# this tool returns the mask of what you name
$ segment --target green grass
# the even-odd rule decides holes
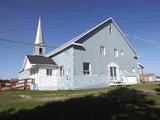
[[[97,96],[102,94],[107,93],[110,91],[117,89],[116,87],[107,87],[105,88],[94,89],[80,90],[74,90],[61,91],[63,90],[57,91],[14,91],[4,92],[0,92],[0,112],[3,112],[9,110],[11,114],[12,113],[16,112],[23,109],[32,109],[38,106],[40,106],[44,105],[49,102],[56,101],[63,101],[67,100],[71,98],[75,98],[84,97],[89,95],[93,96]],[[143,92],[147,93],[147,94],[146,98],[150,100],[154,100],[156,104],[155,106],[159,108],[160,108],[160,93],[159,89],[160,87],[160,83],[149,83],[145,84],[141,84],[127,87],[130,89],[134,89],[143,91]]]
[[[11,110],[10,113],[16,112],[22,109],[31,109],[38,106],[46,104],[47,102],[56,101],[63,101],[72,98],[81,97],[89,95],[97,95],[101,93],[105,93],[115,88],[98,88],[100,89],[96,89],[78,90],[69,90],[63,91],[65,90],[51,91],[28,91],[30,90],[22,91],[16,91],[0,92],[0,112],[7,111],[7,110]],[[21,97],[24,96],[26,97]]]

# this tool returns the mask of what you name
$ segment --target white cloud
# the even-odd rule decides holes
[[[142,37],[134,36],[133,36],[127,35],[131,37],[129,38],[136,40],[137,42],[140,41],[144,43],[145,44],[154,45],[160,48],[159,44],[160,44],[158,41],[147,39]]]

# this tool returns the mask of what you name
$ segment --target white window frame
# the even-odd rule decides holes
[[[34,75],[38,73],[39,71],[39,69],[37,68],[32,68],[34,69],[30,69],[30,75]]]
[[[102,45],[100,47],[100,53],[101,55],[105,55],[106,53],[105,47]]]
[[[117,67],[113,66],[110,66],[109,70],[110,68],[109,72],[110,71],[109,75],[110,73],[110,78],[116,80],[117,80]]]
[[[135,73],[136,71],[136,67],[132,67],[131,70],[132,73]]]
[[[115,48],[114,51],[114,55],[115,57],[119,57],[119,53],[118,49]]]
[[[124,55],[124,51],[122,49],[120,52],[122,56]]]
[[[48,76],[52,76],[52,71],[53,73],[52,69],[48,69],[47,67],[46,72],[47,77]]]
[[[62,65],[63,66],[59,66],[59,77],[64,77],[64,66]]]
[[[83,62],[83,75],[91,75],[91,64],[88,62]],[[89,65],[89,69],[88,70],[84,70],[84,64],[88,64]]]

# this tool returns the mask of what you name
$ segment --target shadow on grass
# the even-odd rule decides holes
[[[37,107],[31,110],[22,110],[14,114],[10,114],[6,112],[0,114],[0,120],[41,120],[39,119],[46,120],[62,120],[66,119],[73,120],[122,120],[159,120],[160,118],[160,109],[158,109],[151,106],[154,105],[154,101],[150,101],[145,98],[146,94],[143,93],[143,92],[131,89],[123,88],[119,88],[117,89],[112,91],[108,93],[99,95],[100,96],[87,96],[82,98],[78,98],[70,99],[66,101],[62,102],[52,102],[47,104],[43,106]]]

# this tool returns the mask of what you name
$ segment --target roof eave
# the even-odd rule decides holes
[[[58,66],[55,64],[51,64],[47,63],[49,64],[31,64],[32,66],[41,65],[47,65]]]
[[[83,44],[77,43],[71,43],[66,46],[58,50],[58,48],[51,52],[45,55],[47,57],[48,57],[52,56],[60,52],[66,48],[71,46],[74,45],[72,46],[77,46],[84,47]]]

